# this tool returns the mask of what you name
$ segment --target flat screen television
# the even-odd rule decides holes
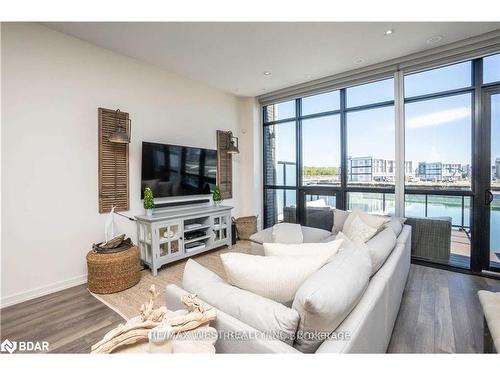
[[[210,194],[216,184],[217,150],[174,145],[143,142],[142,147],[141,195],[141,199],[143,199],[144,189],[150,187],[155,198],[162,198],[182,196]]]

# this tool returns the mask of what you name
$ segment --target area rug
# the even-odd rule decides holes
[[[138,284],[130,288],[120,292],[111,294],[98,294],[92,293],[93,296],[115,311],[125,319],[128,319],[138,315],[141,305],[145,302],[149,300],[149,288],[153,283],[160,294],[157,302],[161,304],[165,303],[165,289],[168,284],[173,284],[181,286],[184,268],[187,260],[182,260],[162,267],[158,272],[158,276],[154,277],[149,269],[141,270],[141,279]],[[191,258],[205,267],[211,270],[223,278],[226,278],[223,266],[220,258],[220,254],[230,252],[250,253],[250,241],[239,241],[231,249],[225,247],[221,249],[198,255]]]

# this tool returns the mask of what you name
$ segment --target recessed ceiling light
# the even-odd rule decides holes
[[[364,59],[362,58],[357,58],[352,61],[356,64],[362,64],[364,61]]]
[[[390,35],[394,33],[394,29],[389,29],[385,31],[384,34],[386,35]]]
[[[271,72],[267,71],[264,71],[263,74],[266,75],[271,75]]]
[[[443,39],[443,37],[439,35],[435,35],[437,36],[433,36],[429,38],[426,42],[429,44],[433,44],[439,42]]]

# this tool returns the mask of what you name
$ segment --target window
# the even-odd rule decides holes
[[[394,186],[395,168],[395,141],[394,106],[389,106],[360,111],[347,112],[347,153],[348,157],[347,162],[348,185],[354,185],[371,187],[376,186]]]
[[[471,61],[462,63],[412,74],[405,76],[404,83],[405,98],[418,96],[464,88],[472,86],[472,78]]]
[[[302,121],[302,185],[340,185],[340,163],[341,159],[340,136],[340,115],[329,116],[311,119]]]
[[[346,89],[347,103],[347,108],[369,105],[375,103],[385,102],[394,100],[394,79],[390,79],[382,80],[348,88]]]
[[[290,101],[278,103],[265,107],[265,122],[272,122],[295,117],[295,100]]]
[[[394,215],[395,211],[395,198],[394,194],[390,193],[383,193],[361,192],[348,192],[348,209],[351,210],[354,208],[358,208],[366,212],[370,213],[379,214]]]
[[[490,56],[483,58],[483,83],[487,83],[485,84],[496,82],[500,82],[500,54]]]
[[[424,246],[413,255],[433,261],[468,268],[470,264],[470,223],[472,164],[472,124],[473,114],[472,61],[452,65],[405,76],[405,217],[428,218],[416,225],[432,226],[442,237],[442,242],[437,241],[432,247]]]
[[[405,194],[405,216],[410,217],[425,218],[445,220],[451,219],[451,225],[455,228],[451,235],[457,237],[454,244],[452,238],[452,247],[458,248],[465,253],[461,254],[466,256],[470,249],[470,245],[467,240],[467,236],[458,234],[453,232],[460,230],[468,230],[470,227],[470,218],[472,199],[470,196],[441,195],[415,194]],[[457,238],[462,236],[462,240]]]
[[[264,199],[264,220],[265,228],[281,222],[287,222],[296,223],[296,190],[280,189],[266,189]]]
[[[296,186],[296,151],[295,140],[296,136],[295,132],[296,130],[295,122],[287,122],[274,125],[269,125],[264,128],[264,147],[265,169],[265,185],[290,186]]]
[[[405,147],[407,168],[405,177],[407,187],[427,189],[431,188],[470,189],[471,185],[472,94],[467,93],[459,95],[447,96],[435,99],[425,100],[407,103],[405,109]]]
[[[340,92],[338,91],[334,91],[316,95],[303,98],[302,101],[302,115],[304,116],[323,112],[332,111],[340,109]]]

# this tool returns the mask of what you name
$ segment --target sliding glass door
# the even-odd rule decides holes
[[[483,98],[483,132],[485,141],[479,157],[482,161],[481,166],[483,178],[479,178],[479,192],[478,196],[483,199],[478,205],[479,216],[478,227],[480,228],[482,240],[480,246],[482,250],[480,253],[481,261],[481,268],[486,270],[500,272],[500,85],[485,88]]]

